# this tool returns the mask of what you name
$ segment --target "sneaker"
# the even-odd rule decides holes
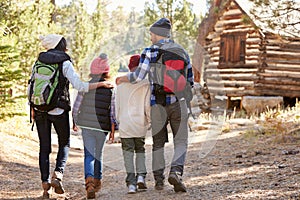
[[[161,180],[157,181],[159,180],[155,181],[155,189],[158,190],[163,190],[164,188],[164,184],[163,180]]]
[[[187,192],[187,190],[185,186],[182,182],[181,175],[180,177],[180,172],[170,172],[168,179],[168,182],[172,185],[174,186],[174,191],[177,192]]]
[[[135,194],[137,190],[136,186],[131,184],[128,186],[128,194]]]
[[[138,190],[139,189],[143,190],[147,189],[144,177],[142,176],[138,176],[137,181]]]

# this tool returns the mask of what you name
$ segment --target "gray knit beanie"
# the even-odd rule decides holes
[[[162,18],[160,19],[151,25],[153,26],[150,27],[150,31],[155,34],[158,35],[165,37],[170,37],[171,25],[171,23],[169,19],[165,18]]]

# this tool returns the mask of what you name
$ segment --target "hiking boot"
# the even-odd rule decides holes
[[[88,177],[85,179],[85,183],[87,195],[87,199],[95,199],[95,193],[94,178],[92,177]]]
[[[137,189],[135,185],[131,184],[128,186],[128,194],[135,194],[137,191]]]
[[[145,178],[142,176],[138,176],[137,179],[137,183],[138,189],[144,190],[147,189],[145,181]]]
[[[94,182],[95,192],[98,192],[101,188],[102,183],[100,179],[98,179],[94,178]]]
[[[180,174],[182,173],[178,172],[170,172],[168,179],[168,182],[172,185],[174,186],[174,191],[177,192],[187,192],[187,190],[185,186],[182,182],[181,176]]]
[[[50,183],[46,182],[42,182],[42,186],[44,191],[43,192],[42,199],[49,199],[50,193],[49,195],[49,191],[51,187]]]
[[[54,189],[54,192],[58,194],[64,194],[64,189],[62,183],[63,174],[61,172],[55,171],[54,172],[52,176],[51,185]]]
[[[158,190],[163,190],[164,188],[164,184],[163,180],[156,180],[155,183],[155,189]]]

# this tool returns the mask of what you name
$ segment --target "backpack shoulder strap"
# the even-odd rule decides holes
[[[159,63],[163,63],[164,61],[164,59],[162,55],[165,53],[163,52],[170,52],[172,56],[172,57],[177,58],[175,57],[179,58],[184,61],[184,65],[186,69],[187,68],[188,62],[188,54],[184,48],[180,45],[174,42],[168,42],[166,43],[161,43],[156,45],[160,47],[159,50],[159,54],[156,60]]]
[[[64,61],[57,63],[58,65],[57,70],[59,73],[59,77],[58,77],[61,82],[63,79],[64,78],[66,78],[64,74],[63,73],[63,63]]]
[[[64,83],[66,77],[64,76],[63,71],[63,62],[59,62],[61,63],[58,63],[58,67],[57,70],[59,73],[58,78],[59,82],[58,86],[60,90],[62,90],[65,84],[61,84]]]
[[[37,62],[36,60],[32,67],[30,79],[28,80],[28,84],[30,84],[34,76],[35,72],[35,67]]]

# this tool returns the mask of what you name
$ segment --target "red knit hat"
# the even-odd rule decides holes
[[[104,58],[104,59],[100,57],[98,57],[94,59],[91,64],[90,69],[91,74],[97,75],[99,74],[108,73],[110,68],[108,62],[107,58]]]
[[[130,60],[128,66],[128,67],[130,71],[136,69],[134,68],[138,67],[140,60],[140,55],[138,54],[134,54],[136,55],[132,55],[130,58]]]

